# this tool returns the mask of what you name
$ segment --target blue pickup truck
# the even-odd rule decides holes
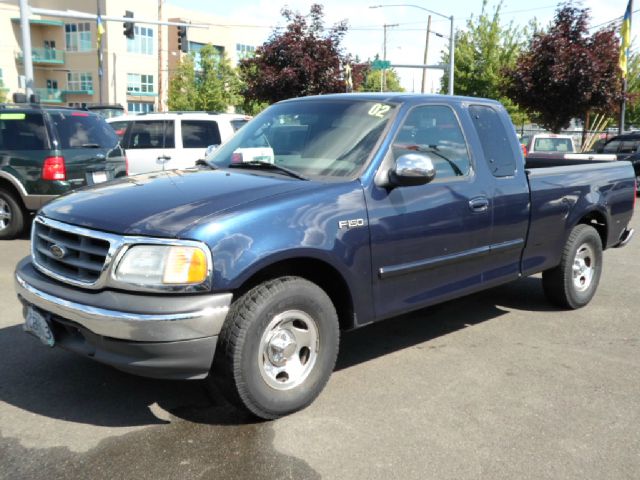
[[[495,101],[476,98],[390,94],[340,94],[290,100],[275,104],[260,114],[195,169],[139,175],[88,188],[50,202],[36,216],[32,231],[32,254],[17,265],[15,276],[17,294],[24,307],[25,329],[50,346],[55,345],[134,374],[170,379],[202,379],[224,393],[233,403],[264,419],[274,419],[306,407],[318,396],[332,372],[338,352],[339,333],[540,272],[548,300],[564,308],[582,308],[594,296],[603,267],[603,249],[625,245],[634,233],[629,227],[635,200],[635,177],[630,163],[616,162],[526,170],[516,134],[505,109]]]

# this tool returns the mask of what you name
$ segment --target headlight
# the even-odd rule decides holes
[[[209,271],[207,256],[201,248],[189,246],[147,245],[137,245],[128,249],[118,264],[114,276],[116,280],[123,282],[146,286],[179,285],[193,285],[202,283],[207,279]]]

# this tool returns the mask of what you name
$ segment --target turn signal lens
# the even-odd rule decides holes
[[[169,252],[164,269],[163,284],[186,284],[201,283],[207,278],[207,261],[203,251],[193,247],[172,247]]]

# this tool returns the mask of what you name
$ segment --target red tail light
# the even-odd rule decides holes
[[[54,181],[55,180],[66,180],[66,171],[65,162],[63,157],[55,156],[57,157],[49,157],[45,158],[44,163],[42,170],[42,179]]]

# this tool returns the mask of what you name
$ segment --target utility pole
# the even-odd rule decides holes
[[[98,52],[98,77],[99,103],[102,104],[103,102],[103,74],[104,76],[103,67],[103,40],[102,36],[98,32],[99,37]],[[100,0],[96,0],[97,9],[98,25],[101,25],[101,15]]]
[[[387,61],[387,27],[395,27],[399,24],[384,24],[383,27],[384,34],[383,41],[383,61]],[[381,92],[385,91],[385,86],[386,68],[383,68],[381,72],[381,85],[380,90]]]
[[[164,111],[163,100],[163,63],[162,32],[163,28],[161,24],[158,27],[158,111]],[[158,0],[158,21],[161,22],[163,15],[163,6],[164,0]]]
[[[20,0],[20,20],[22,39],[23,58],[25,78],[25,91],[28,102],[33,90],[33,65],[31,39],[29,18],[31,13],[26,0]]]
[[[455,16],[451,15],[450,20],[450,30],[449,47],[450,51],[449,66],[449,76],[448,95],[454,95],[454,69],[455,61],[454,54],[455,50],[454,27],[454,17]]]
[[[426,34],[424,54],[424,58],[423,62],[426,66],[427,62],[428,51],[429,45],[429,41],[431,26],[431,20],[432,18],[430,14],[428,17],[427,29]],[[426,77],[427,69],[423,67],[422,80],[421,89],[421,93],[424,95],[426,86]]]

